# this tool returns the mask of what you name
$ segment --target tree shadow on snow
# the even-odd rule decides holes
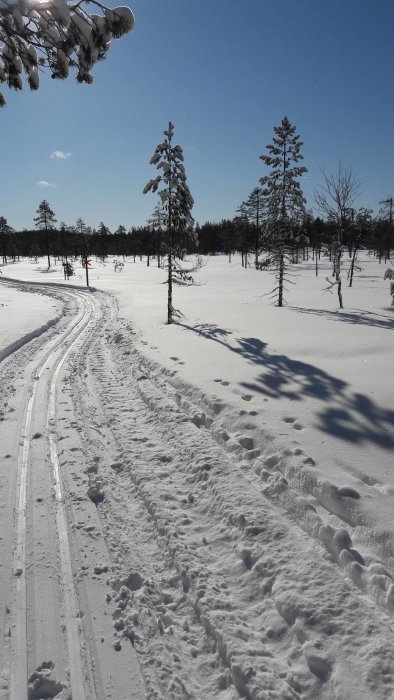
[[[38,267],[34,269],[34,271],[46,274],[55,272],[59,271],[56,268],[52,267]]]
[[[321,316],[331,320],[362,326],[372,326],[390,330],[394,330],[394,320],[380,314],[373,313],[366,311],[357,312],[333,311],[298,307],[294,306],[288,307],[299,313]]]
[[[218,343],[232,352],[239,354],[249,362],[262,369],[253,383],[241,382],[243,389],[260,393],[272,399],[286,398],[298,402],[311,398],[323,404],[321,410],[317,410],[317,428],[326,433],[348,442],[358,443],[371,442],[385,449],[394,449],[394,411],[382,408],[365,395],[351,392],[348,383],[311,364],[290,358],[286,355],[273,354],[268,349],[268,344],[257,338],[236,338],[233,332],[210,324],[202,324],[194,327],[180,322],[178,325],[208,339]]]
[[[213,324],[198,324],[193,327],[178,321],[177,325],[189,330],[191,330],[199,335],[212,340],[216,340],[217,342],[221,342],[221,338],[229,337],[229,336],[233,335],[233,332],[228,330],[223,329]],[[223,344],[227,346],[226,342],[221,344]]]

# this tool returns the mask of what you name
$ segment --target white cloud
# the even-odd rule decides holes
[[[41,181],[37,181],[37,186],[38,186],[42,188],[47,188],[56,187],[56,185],[45,180],[39,180]]]
[[[50,158],[55,159],[67,159],[71,157],[72,153],[70,152],[65,152],[61,150],[57,150],[52,153],[51,152]]]

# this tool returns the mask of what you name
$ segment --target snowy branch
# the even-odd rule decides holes
[[[10,1],[0,0],[0,83],[5,83],[11,88],[18,90],[23,88],[22,74],[26,74],[29,87],[36,91],[39,87],[39,68],[49,68],[53,79],[64,79],[68,77],[70,66],[77,70],[76,78],[78,82],[91,84],[93,80],[91,70],[96,62],[105,58],[112,38],[119,38],[133,29],[135,19],[129,7],[108,8],[97,0],[89,0],[72,3],[68,0],[16,0]],[[96,7],[102,14],[91,14],[85,10],[88,4]],[[4,96],[0,92],[0,107],[5,105]]]

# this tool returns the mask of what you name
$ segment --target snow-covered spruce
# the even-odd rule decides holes
[[[159,193],[163,210],[164,226],[166,234],[162,244],[162,249],[166,259],[168,293],[167,302],[167,316],[168,324],[173,323],[174,318],[183,315],[173,307],[173,285],[186,286],[194,284],[192,273],[200,267],[198,259],[195,265],[184,266],[180,263],[185,257],[190,243],[197,247],[198,241],[193,225],[193,219],[191,213],[194,202],[187,184],[186,172],[183,163],[183,151],[180,145],[172,146],[172,139],[174,132],[174,125],[170,121],[168,127],[164,132],[165,138],[164,142],[158,144],[150,161],[158,170],[162,170],[162,174],[149,181],[143,191],[145,195],[148,191],[156,192],[160,184],[165,184]]]
[[[286,115],[279,126],[274,128],[275,136],[272,143],[266,146],[270,155],[261,155],[261,159],[270,170],[269,174],[261,178],[262,192],[267,202],[267,215],[263,230],[265,246],[269,253],[270,258],[277,270],[277,285],[271,293],[278,298],[278,306],[282,307],[284,289],[286,262],[291,261],[290,257],[300,240],[305,213],[305,200],[298,180],[308,170],[303,166],[299,166],[298,162],[304,158],[300,151],[302,144],[299,136],[295,134],[296,127],[291,125]]]
[[[48,67],[53,78],[63,79],[68,77],[70,66],[77,69],[77,82],[90,84],[93,80],[91,70],[96,62],[106,57],[112,38],[118,38],[131,31],[134,25],[134,15],[128,7],[118,7],[110,9],[97,0],[90,0],[90,4],[101,10],[104,14],[91,14],[87,9],[88,2],[73,3],[68,0],[30,0],[14,0],[8,3],[3,0],[0,3],[0,83],[5,83],[11,88],[21,90],[23,86],[22,75],[26,75],[30,88],[36,91],[39,87],[39,67]],[[5,105],[4,96],[0,92],[0,107]]]

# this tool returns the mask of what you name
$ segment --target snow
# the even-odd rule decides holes
[[[343,287],[344,309],[339,311],[335,294],[324,293],[330,264],[322,259],[318,278],[311,260],[293,267],[295,285],[287,291],[287,307],[277,309],[267,298],[273,284],[272,272],[241,268],[240,257],[212,256],[195,275],[198,286],[174,289],[174,304],[185,315],[178,324],[167,326],[165,273],[154,261],[126,259],[122,271],[115,272],[114,261],[93,261],[88,274],[93,293],[84,295],[85,271],[76,263],[76,276],[65,283],[60,263],[46,270],[44,259],[35,264],[27,260],[2,267],[0,290],[1,349],[11,348],[3,361],[2,418],[0,431],[2,482],[9,483],[9,460],[19,460],[12,429],[23,406],[23,384],[14,377],[29,376],[30,362],[65,333],[71,321],[84,323],[87,331],[71,331],[67,358],[54,365],[52,387],[60,377],[57,414],[40,427],[40,413],[46,414],[45,387],[37,388],[38,409],[32,425],[32,457],[42,461],[46,432],[52,453],[56,442],[67,508],[68,534],[77,598],[84,611],[83,634],[101,672],[99,697],[157,698],[310,698],[391,698],[394,693],[393,634],[394,588],[394,477],[393,473],[394,409],[392,404],[393,318],[388,281],[383,281],[385,266],[364,254],[352,288]],[[29,672],[36,684],[46,671],[57,688],[67,686],[66,663],[58,650],[55,668],[41,665],[50,658],[33,658]],[[51,495],[43,471],[32,492]],[[4,526],[3,552],[13,530]],[[23,280],[23,286],[8,283],[7,278]],[[56,557],[54,542],[48,556]]]
[[[42,294],[36,294],[34,302],[34,314],[32,314],[31,303],[31,294],[0,285],[0,313],[1,323],[0,346],[0,359],[3,359],[25,343],[42,333],[55,323],[59,316],[61,308],[60,304]]]

